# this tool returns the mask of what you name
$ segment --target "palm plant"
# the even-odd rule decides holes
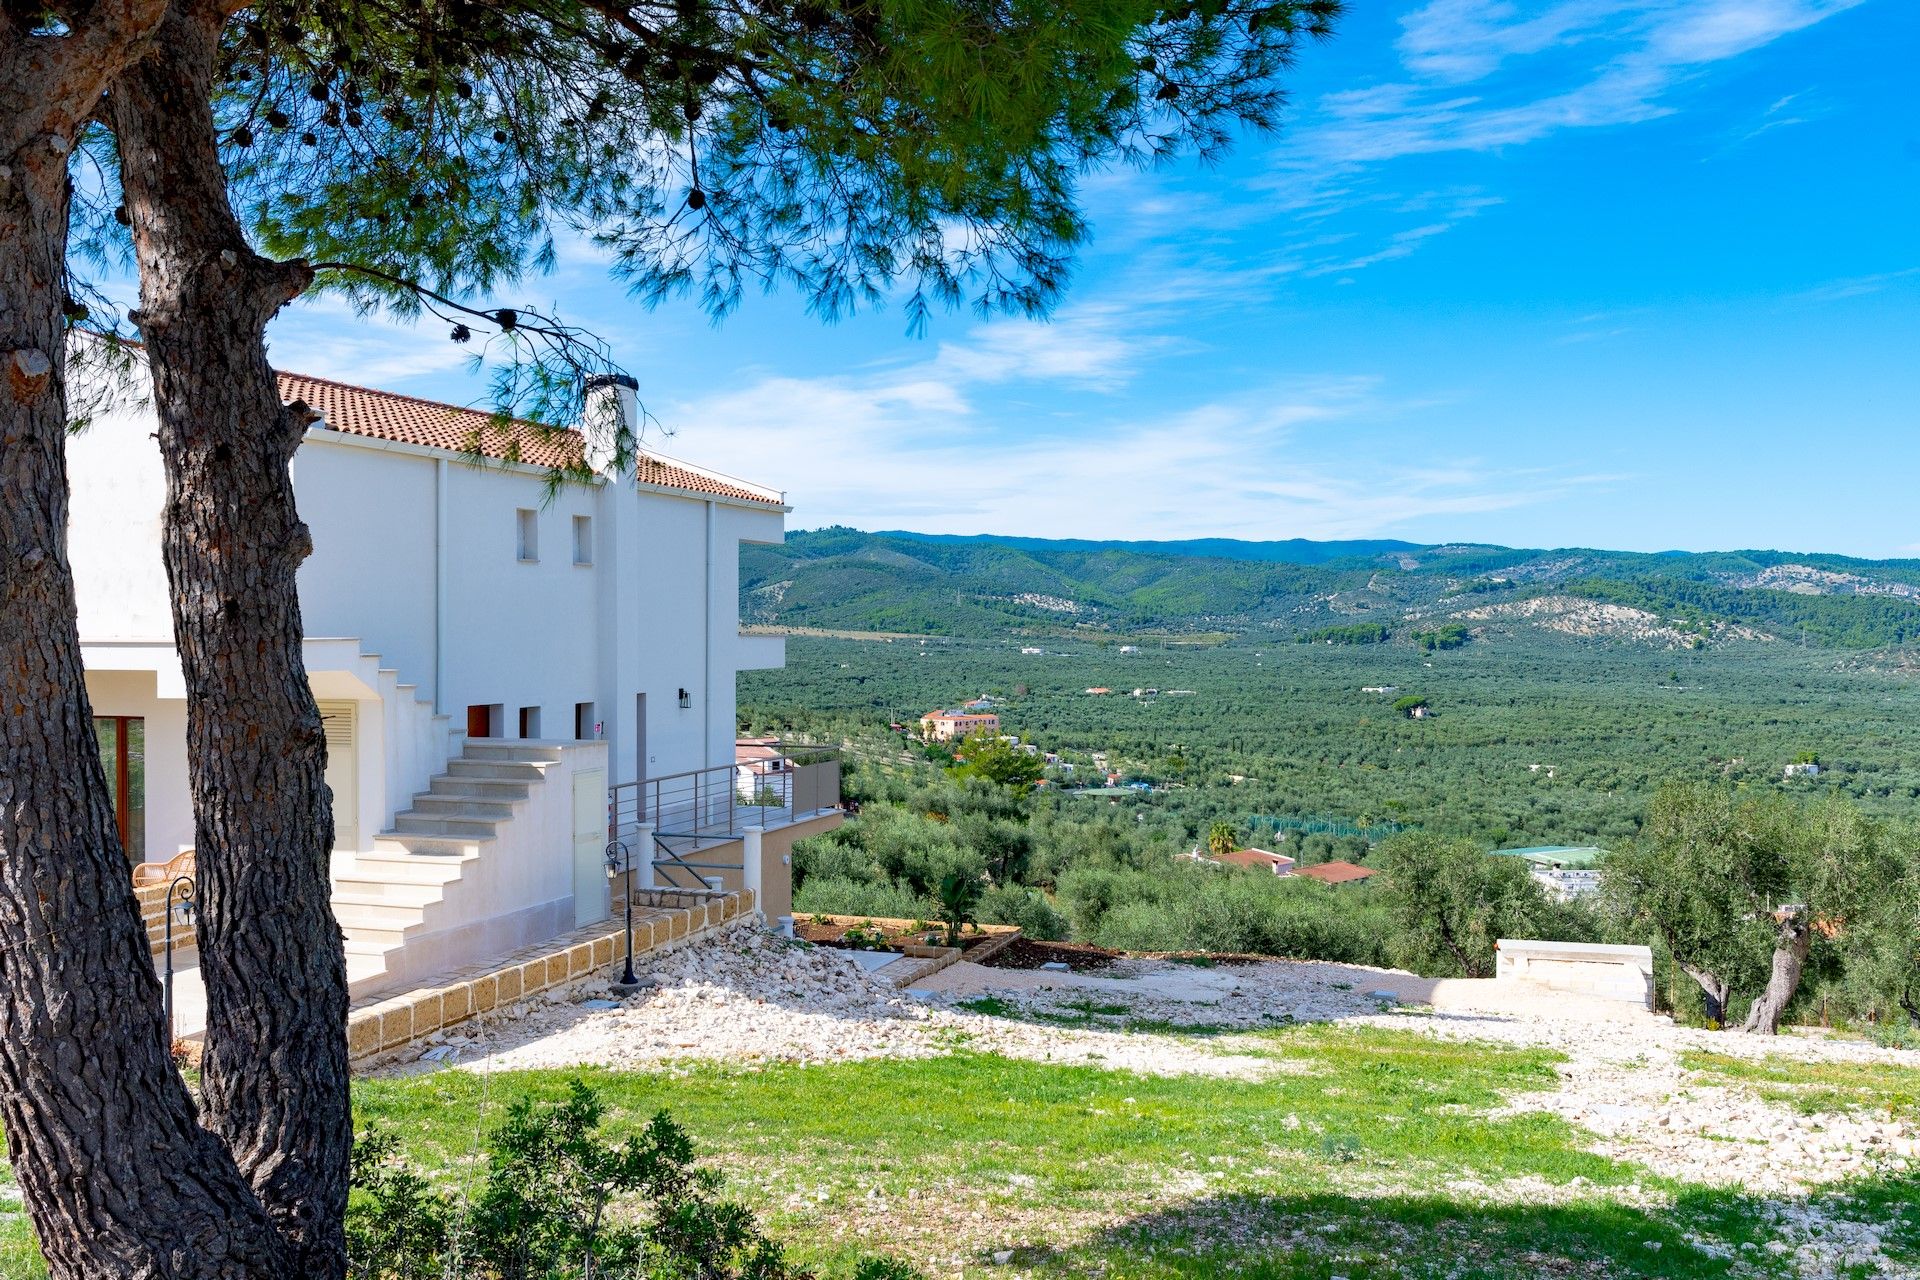
[[[947,946],[960,947],[962,927],[975,921],[972,913],[980,898],[982,890],[978,878],[951,871],[940,880],[937,893],[947,937]]]

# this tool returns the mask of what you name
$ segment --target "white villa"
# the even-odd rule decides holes
[[[594,427],[543,439],[520,427],[518,463],[486,413],[284,372],[281,392],[320,413],[292,465],[300,509],[315,549],[300,571],[306,667],[326,725],[336,822],[334,897],[356,990],[372,990],[543,940],[609,915],[608,838],[626,842],[639,882],[699,888],[754,884],[769,915],[787,910],[786,854],[793,839],[838,822],[838,775],[790,781],[781,795],[744,808],[735,794],[735,673],[784,663],[783,640],[740,634],[737,609],[739,544],[781,540],[787,507],[781,492],[643,450],[633,466],[545,493],[550,465],[611,456]],[[164,861],[195,843],[185,755],[186,702],[159,549],[164,479],[150,410],[104,414],[70,442],[71,543],[87,682],[124,840],[133,861]],[[632,381],[602,378],[590,393],[589,423],[635,413]]]

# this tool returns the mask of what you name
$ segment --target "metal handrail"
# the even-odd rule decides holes
[[[656,833],[653,838],[656,854],[665,854],[664,858],[657,856],[652,859],[652,865],[656,871],[677,867],[690,873],[700,888],[708,888],[705,877],[700,874],[700,869],[725,870],[737,870],[742,868],[712,864],[700,864],[688,862],[667,844],[661,833]],[[672,886],[680,889],[691,886]]]
[[[794,814],[838,806],[840,749],[820,744],[772,741],[765,744],[774,754],[771,768],[761,771],[737,762],[615,784],[609,788],[608,837],[622,838],[644,824],[653,826],[661,834],[692,841],[696,849],[703,842],[721,842],[739,839],[746,825],[768,826]]]

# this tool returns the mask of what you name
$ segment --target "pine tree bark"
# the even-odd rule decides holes
[[[1742,1029],[1749,1034],[1776,1035],[1787,1006],[1797,991],[1811,947],[1813,933],[1811,924],[1803,912],[1795,912],[1780,919],[1777,924],[1776,940],[1767,987],[1750,1008]]]
[[[91,8],[61,36],[26,35],[11,12],[0,16],[0,416],[0,1109],[12,1170],[55,1280],[167,1277],[226,1280],[284,1275],[279,1239],[222,1146],[196,1123],[193,1102],[171,1061],[158,984],[100,762],[84,682],[67,539],[65,294],[70,143],[110,77],[143,47],[162,5],[106,2]]]
[[[176,0],[149,55],[119,79],[108,115],[122,158],[122,182],[140,270],[140,328],[148,346],[167,487],[163,540],[177,646],[187,687],[189,776],[195,809],[201,968],[209,1006],[202,1084],[205,1124],[223,1139],[288,1244],[302,1280],[342,1276],[345,1269],[343,1225],[352,1141],[345,1028],[348,998],[342,935],[331,911],[329,870],[333,825],[322,725],[304,668],[296,572],[312,545],[296,511],[289,463],[314,415],[302,405],[283,406],[265,353],[265,325],[312,277],[304,265],[273,262],[251,251],[229,203],[211,106],[223,7]]]

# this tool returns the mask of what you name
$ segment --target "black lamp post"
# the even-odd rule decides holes
[[[616,838],[606,846],[606,864],[610,878],[625,871],[623,890],[625,913],[625,963],[623,975],[615,985],[616,992],[627,995],[638,989],[640,985],[633,966],[633,892],[631,850],[627,843]]]
[[[174,1001],[173,926],[176,909],[184,926],[193,919],[195,883],[190,875],[182,875],[172,880],[167,893],[164,917],[164,1004],[170,1044],[175,1038]]]

